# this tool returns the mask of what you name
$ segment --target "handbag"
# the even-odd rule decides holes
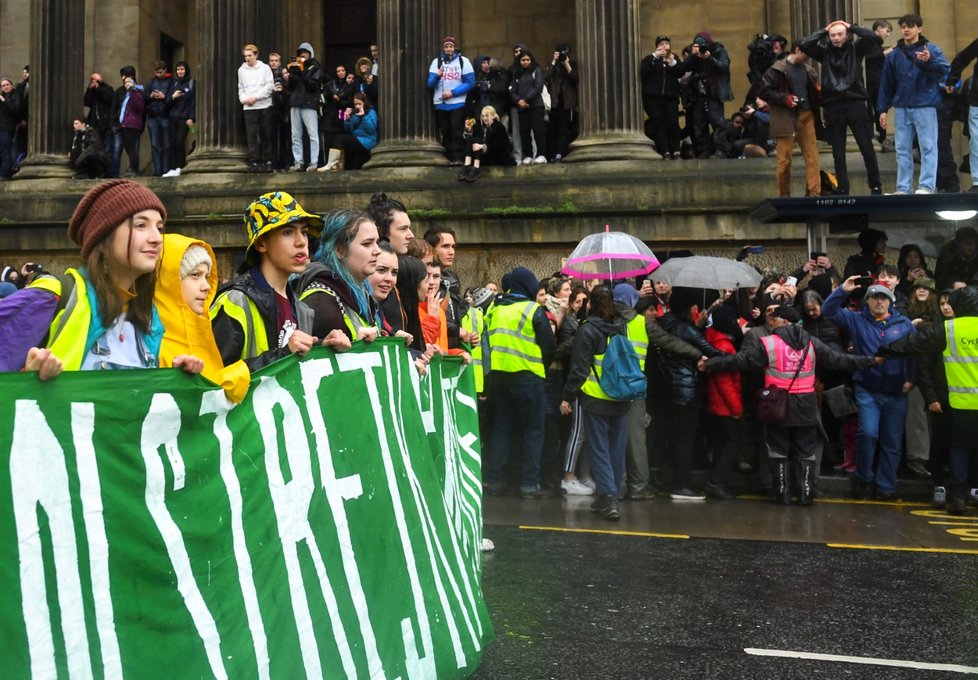
[[[854,399],[852,388],[847,385],[843,384],[824,391],[823,394],[824,403],[833,416],[837,418],[842,418],[856,413],[857,409]]]
[[[790,393],[790,389],[800,373],[801,368],[804,364],[811,345],[806,348],[799,362],[798,367],[787,389],[774,386],[765,387],[759,394],[756,412],[758,421],[764,424],[783,425],[787,420],[788,397]]]

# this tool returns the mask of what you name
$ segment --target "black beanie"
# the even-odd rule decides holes
[[[785,305],[781,305],[771,313],[771,316],[783,319],[788,322],[793,324],[801,321],[801,316],[798,310],[791,306]]]

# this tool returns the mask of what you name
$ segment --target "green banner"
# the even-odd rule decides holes
[[[456,359],[433,360],[428,376],[420,378],[401,342],[381,340],[340,355],[319,347],[304,358],[285,359],[255,374],[246,401],[234,407],[211,383],[173,370],[66,373],[44,384],[31,374],[0,374],[0,630],[3,678],[213,677],[218,678],[454,678],[472,673],[493,633],[481,591],[481,480],[477,409],[471,370]]]

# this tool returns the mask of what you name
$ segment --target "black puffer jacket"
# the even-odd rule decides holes
[[[650,54],[643,59],[640,65],[640,71],[643,97],[655,96],[679,100],[680,90],[679,79],[682,74],[682,62],[672,54],[673,63],[654,54]]]
[[[103,134],[112,128],[112,112],[114,97],[114,91],[109,84],[103,81],[96,88],[88,87],[84,95],[84,106],[90,108],[86,119],[87,124]]]
[[[320,105],[320,95],[323,72],[321,64],[315,58],[313,48],[307,43],[302,43],[297,50],[305,50],[310,52],[311,56],[303,63],[302,67],[297,66],[290,66],[288,70],[289,74],[288,88],[291,92],[289,102],[292,108],[318,109]]]
[[[675,405],[701,407],[705,397],[705,375],[698,370],[696,360],[656,351],[652,370],[648,371],[650,382],[650,394],[654,393],[657,399],[668,400]],[[721,352],[711,345],[694,325],[677,317],[673,312],[667,312],[659,322],[663,329],[694,347],[707,357],[723,356]]]
[[[863,58],[882,50],[882,39],[869,29],[853,25],[849,30],[859,38],[854,41],[851,37],[840,47],[835,47],[831,43],[823,44],[828,38],[828,33],[824,28],[803,39],[801,47],[804,52],[822,64],[821,75],[822,104],[851,99],[866,100],[868,96],[863,77]]]

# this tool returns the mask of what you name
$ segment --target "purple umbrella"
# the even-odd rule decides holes
[[[587,280],[592,279],[609,280],[639,277],[654,271],[660,264],[654,254],[642,240],[625,233],[611,230],[607,224],[604,232],[588,235],[576,246],[561,271],[564,274]]]

